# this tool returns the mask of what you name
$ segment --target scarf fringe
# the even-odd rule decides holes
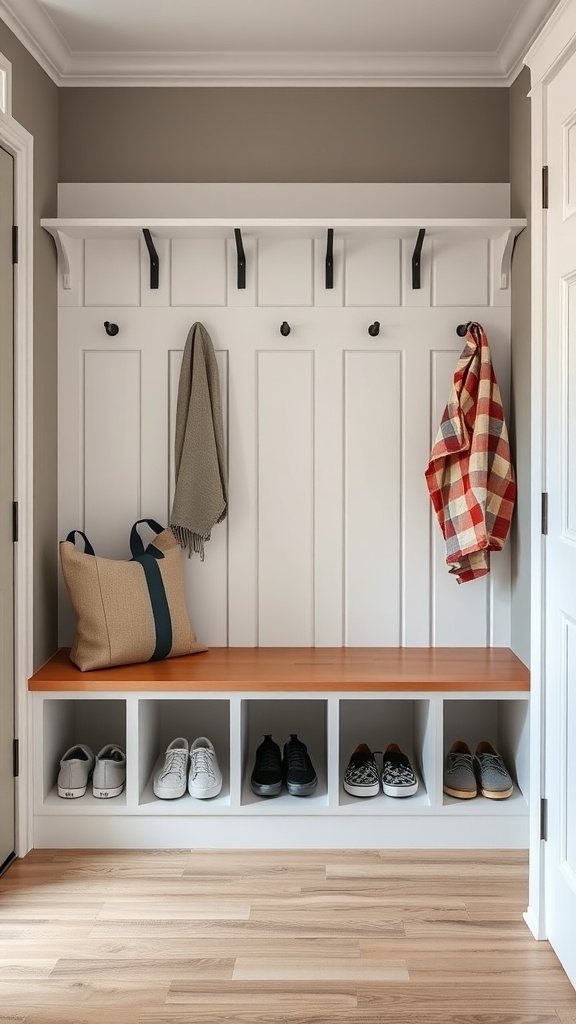
[[[210,539],[210,534],[206,537],[192,531],[185,527],[171,525],[171,529],[181,548],[188,551],[189,558],[195,553],[199,554],[201,561],[204,561],[205,552],[204,551],[204,545],[205,541]]]

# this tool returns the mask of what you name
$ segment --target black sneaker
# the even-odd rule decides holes
[[[363,743],[358,745],[351,757],[345,772],[343,782],[343,789],[351,795],[358,797],[370,797],[380,794],[380,778],[374,755],[368,746]]]
[[[305,744],[297,738],[297,734],[291,734],[290,740],[284,745],[283,772],[288,792],[292,795],[305,796],[312,794],[317,787],[318,779]]]
[[[387,795],[393,797],[406,797],[416,794],[418,787],[418,781],[407,756],[402,753],[396,744],[389,744],[383,756],[382,781],[383,792]]]
[[[251,787],[254,793],[260,796],[277,796],[282,790],[282,768],[280,747],[272,738],[271,734],[266,734],[256,751],[255,763],[250,780]]]

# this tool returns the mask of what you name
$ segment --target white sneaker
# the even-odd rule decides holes
[[[123,748],[115,744],[108,744],[96,756],[94,769],[92,778],[93,794],[95,798],[112,798],[121,794],[125,786],[126,772],[126,756]]]
[[[184,738],[180,737],[173,740],[167,747],[163,766],[154,774],[153,785],[153,791],[156,796],[162,799],[171,799],[180,797],[186,792],[189,751],[189,742]]]
[[[222,786],[222,777],[213,744],[205,737],[199,737],[192,744],[190,748],[190,767],[188,785],[188,791],[195,798],[202,799],[214,797],[220,793]]]
[[[91,749],[85,744],[79,743],[67,750],[61,759],[57,783],[59,797],[70,799],[82,797],[86,792],[88,780],[94,769],[95,757]]]

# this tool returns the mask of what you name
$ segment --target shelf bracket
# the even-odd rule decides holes
[[[146,228],[142,229],[150,259],[150,289],[159,289],[159,258],[153,242],[150,230]]]
[[[412,289],[421,289],[421,255],[424,238],[426,233],[426,229],[420,228],[418,234],[412,257]]]
[[[240,228],[235,228],[234,231],[237,255],[237,289],[246,289],[246,258],[242,238],[242,234]]]
[[[70,290],[72,286],[71,283],[71,272],[70,255],[68,247],[71,242],[71,238],[56,228],[52,233],[55,242],[57,253],[59,266],[62,274],[62,285],[65,290]]]
[[[500,281],[500,289],[505,290],[509,288],[510,284],[511,268],[512,258],[515,242],[517,235],[513,229],[509,229],[502,238],[503,245],[501,258]]]
[[[327,231],[327,240],[325,264],[325,285],[326,289],[333,289],[333,247],[334,229],[330,228]]]

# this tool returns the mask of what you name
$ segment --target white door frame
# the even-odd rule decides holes
[[[33,330],[33,138],[10,114],[0,111],[0,144],[14,158],[14,193],[15,221],[19,230],[19,255],[14,270],[14,436],[15,498],[19,503],[19,539],[15,547],[15,649],[15,729],[20,742],[20,773],[16,783],[16,834],[15,851],[17,856],[24,856],[32,847],[32,769],[31,717],[29,710],[28,679],[33,669]]]
[[[536,938],[546,938],[544,878],[544,849],[541,837],[541,801],[544,794],[545,736],[546,694],[544,632],[546,591],[545,586],[545,545],[541,530],[541,494],[546,491],[545,433],[547,344],[546,338],[546,212],[542,207],[542,167],[547,164],[547,92],[549,84],[562,67],[576,52],[576,0],[561,0],[523,60],[531,69],[532,181],[531,223],[532,243],[531,300],[531,419],[533,427],[531,442],[531,652],[531,726],[530,761],[532,766],[530,801],[530,854],[529,899],[525,920]]]

